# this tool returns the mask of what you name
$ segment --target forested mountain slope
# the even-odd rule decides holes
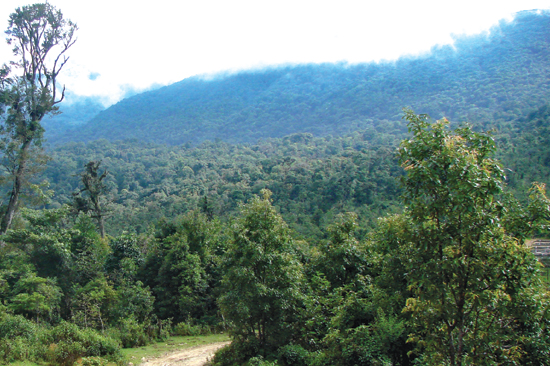
[[[418,57],[401,58],[397,61],[355,65],[333,64],[291,66],[227,75],[219,75],[211,79],[193,77],[160,89],[130,97],[100,113],[85,125],[59,138],[51,138],[50,142],[87,141],[104,138],[112,141],[133,138],[145,141],[170,144],[197,143],[218,138],[228,142],[255,142],[262,138],[279,137],[298,132],[308,132],[316,135],[343,134],[381,124],[391,131],[398,120],[403,106],[409,106],[419,113],[428,113],[436,118],[445,116],[454,121],[469,121],[483,124],[486,129],[513,120],[544,104],[550,97],[550,62],[549,13],[521,12],[512,23],[503,22],[488,34],[458,38],[453,46],[434,48],[430,54]]]
[[[52,150],[52,159],[41,179],[47,179],[54,194],[50,208],[72,201],[72,193],[81,189],[80,174],[89,161],[102,161],[101,168],[109,171],[106,182],[112,203],[106,224],[108,232],[114,235],[126,230],[142,232],[161,218],[172,218],[198,208],[224,220],[230,220],[238,211],[240,205],[265,188],[272,191],[275,204],[292,227],[303,237],[321,237],[323,228],[333,221],[338,213],[352,211],[360,213],[363,234],[373,227],[377,218],[387,212],[398,211],[397,202],[399,196],[398,177],[403,173],[395,158],[396,139],[380,131],[379,136],[373,139],[370,132],[357,133],[344,137],[313,138],[310,134],[296,134],[280,139],[267,140],[257,145],[234,145],[223,142],[205,142],[196,147],[158,145],[151,143],[145,144],[137,140],[112,143],[104,139],[88,143],[69,143]]]
[[[142,232],[159,219],[174,217],[197,208],[228,221],[238,212],[238,206],[266,187],[273,192],[274,203],[292,228],[303,238],[319,238],[323,236],[323,229],[332,222],[337,214],[348,211],[358,212],[362,234],[376,226],[376,219],[389,212],[400,211],[399,199],[401,192],[399,181],[404,172],[397,162],[395,150],[400,140],[408,137],[404,122],[396,123],[396,130],[386,132],[382,125],[339,137],[328,136],[321,138],[305,133],[289,135],[281,139],[266,139],[257,144],[230,144],[222,141],[204,142],[194,147],[147,143],[136,140],[112,142],[103,139],[87,143],[69,143],[51,150],[52,159],[38,181],[47,180],[54,194],[50,207],[58,207],[71,201],[73,193],[81,189],[80,174],[89,161],[102,161],[102,168],[109,171],[106,181],[109,194],[113,202],[107,224],[108,233],[115,235],[127,230]],[[524,199],[533,181],[550,184],[550,105],[546,105],[511,122],[509,127],[496,132],[495,137],[499,147],[497,156],[503,165],[507,183],[516,196]]]
[[[45,129],[45,136],[47,141],[55,141],[60,137],[73,130],[79,126],[84,124],[94,117],[105,108],[99,101],[91,97],[86,97],[82,98],[76,98],[76,101],[69,103],[63,102],[60,106],[59,113],[47,116],[43,119],[41,123]]]

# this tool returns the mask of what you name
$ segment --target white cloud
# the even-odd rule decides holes
[[[193,75],[285,63],[324,62],[347,61],[353,63],[396,58],[404,54],[414,54],[427,51],[434,45],[452,42],[451,34],[477,33],[497,23],[499,19],[511,17],[514,12],[525,9],[550,9],[548,1],[533,0],[511,1],[478,0],[446,1],[355,1],[291,0],[264,1],[250,0],[154,1],[132,0],[84,0],[80,1],[50,0],[50,3],[62,10],[66,17],[77,22],[80,28],[78,41],[71,51],[71,59],[63,78],[69,90],[80,95],[103,95],[112,103],[123,97],[128,86],[143,90],[154,84],[167,84]],[[27,1],[5,0],[0,3],[0,26],[9,15],[16,7],[26,5]],[[0,57],[6,59],[10,53],[8,45],[0,45]],[[99,75],[94,80],[90,75]]]

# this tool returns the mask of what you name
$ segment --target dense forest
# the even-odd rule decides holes
[[[481,36],[456,39],[454,47],[434,48],[429,55],[386,63],[362,65],[305,65],[186,80],[161,89],[130,97],[100,113],[101,106],[90,99],[64,108],[55,80],[61,69],[40,62],[16,77],[6,65],[0,71],[2,204],[0,230],[0,363],[35,361],[66,365],[126,364],[120,347],[138,347],[173,334],[229,333],[233,342],[215,355],[213,366],[250,365],[550,365],[550,293],[539,272],[542,267],[526,246],[527,239],[548,235],[550,201],[544,192],[550,176],[549,13],[527,12]],[[19,8],[11,17],[7,35],[20,40],[18,53],[29,52],[22,32],[44,26],[64,52],[71,47],[76,26],[48,3]],[[58,108],[67,113],[47,119]]]

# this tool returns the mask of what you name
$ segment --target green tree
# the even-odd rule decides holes
[[[155,298],[156,313],[161,319],[172,318],[177,322],[186,320],[190,318],[207,321],[214,320],[218,312],[216,301],[216,290],[219,286],[220,279],[219,256],[224,249],[224,239],[222,233],[222,228],[217,218],[209,221],[206,215],[195,210],[170,222],[163,221],[159,222],[153,246],[149,252],[140,274],[145,284],[151,287]]]
[[[84,172],[80,174],[81,180],[84,186],[79,192],[73,195],[73,205],[78,212],[91,213],[91,217],[97,221],[101,237],[104,238],[105,236],[104,220],[107,213],[106,204],[106,199],[107,187],[103,181],[108,176],[108,171],[98,172],[102,161],[91,161],[86,164]]]
[[[103,275],[99,275],[98,277],[91,281],[81,288],[77,288],[75,292],[75,303],[73,321],[87,328],[90,327],[105,329],[105,314],[110,305],[116,301],[116,293],[112,287],[107,282]]]
[[[353,234],[357,227],[357,214],[350,212],[337,215],[337,221],[328,227],[328,233],[330,240],[319,247],[323,255],[318,260],[317,268],[323,273],[332,285],[333,288],[342,287],[353,282],[359,277],[366,274],[368,265],[366,248],[364,244],[360,244]]]
[[[135,234],[124,233],[118,237],[113,239],[109,244],[111,250],[107,258],[105,265],[105,270],[108,275],[110,281],[117,285],[117,286],[125,282],[134,282],[135,280],[137,268],[143,265],[144,257],[140,248],[140,244],[138,238]]]
[[[33,172],[33,165],[41,160],[36,157],[41,155],[41,143],[44,130],[40,122],[44,116],[57,110],[57,104],[63,100],[65,88],[58,90],[58,76],[68,59],[65,54],[75,42],[76,24],[64,18],[62,13],[49,3],[31,5],[18,8],[10,15],[8,28],[6,32],[8,44],[12,45],[14,55],[20,59],[10,64],[17,71],[12,75],[10,69],[5,65],[0,73],[0,141],[1,161],[4,172],[4,180],[10,182],[11,186],[10,198],[1,221],[0,232],[5,233],[10,227],[17,209],[21,192],[27,183],[29,174]]]
[[[48,320],[52,320],[53,313],[58,310],[62,294],[61,290],[57,286],[54,280],[40,277],[30,274],[19,279],[12,290],[13,295],[7,307],[15,313],[23,314],[36,317],[37,321],[40,317],[44,317],[48,316]]]
[[[422,363],[428,365],[478,365],[526,362],[532,356],[526,355],[533,333],[533,323],[539,323],[538,334],[547,340],[547,319],[540,315],[548,305],[533,287],[537,263],[521,240],[538,225],[523,226],[506,224],[517,222],[506,218],[523,216],[524,212],[513,209],[520,204],[505,206],[499,199],[503,190],[503,169],[492,156],[496,146],[490,135],[473,132],[469,126],[450,131],[446,119],[431,123],[427,115],[415,115],[411,110],[404,110],[412,138],[402,142],[398,150],[401,163],[407,173],[403,180],[406,211],[402,220],[391,220],[405,226],[392,228],[401,243],[400,251],[406,254],[405,270],[408,287],[411,293],[404,310],[411,318],[413,330],[409,340],[415,342],[422,353]],[[547,217],[550,202],[544,197],[538,196],[538,203],[529,206],[532,210],[546,210],[535,217]],[[506,226],[513,227],[515,236],[506,230]]]
[[[234,238],[228,249],[225,266],[225,274],[222,281],[223,291],[219,301],[222,312],[227,320],[231,322],[233,335],[239,342],[257,340],[264,351],[285,345],[291,338],[293,331],[293,321],[297,312],[296,307],[300,298],[300,290],[302,283],[302,268],[296,257],[290,232],[282,218],[271,204],[270,191],[262,190],[263,198],[255,197],[243,207],[241,216],[234,230]]]

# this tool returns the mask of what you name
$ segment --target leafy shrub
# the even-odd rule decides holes
[[[283,366],[304,366],[308,365],[309,352],[304,349],[298,345],[287,345],[280,348],[278,352],[278,359],[279,363]]]
[[[145,333],[143,325],[138,323],[134,316],[131,316],[127,318],[121,319],[118,329],[118,336],[124,348],[132,348],[146,345],[150,340],[147,334]]]
[[[88,356],[94,356],[117,355],[120,350],[120,345],[118,341],[112,338],[103,336],[95,331],[87,328],[84,332],[85,336],[86,354]]]
[[[211,329],[208,325],[194,324],[190,321],[182,322],[177,324],[174,328],[174,334],[181,336],[190,336],[207,335],[212,333]]]
[[[0,360],[6,362],[33,360],[40,356],[44,353],[45,347],[41,339],[44,333],[42,329],[34,323],[20,315],[13,315],[5,314],[0,321]]]
[[[218,350],[215,354],[211,362],[213,366],[232,366],[243,365],[246,361],[251,359],[259,353],[260,345],[257,338],[248,338],[250,339],[236,340],[230,344]]]
[[[86,350],[84,346],[81,342],[75,341],[66,341],[64,340],[52,345],[48,348],[47,356],[47,360],[56,365],[67,366],[72,366],[76,361],[76,360],[85,355]]]
[[[26,339],[22,337],[16,337],[12,339],[0,339],[0,359],[7,363],[18,361],[23,361],[35,359],[38,349],[30,342]]]
[[[250,359],[246,364],[246,366],[276,366],[278,365],[277,361],[271,361],[263,360],[265,359],[261,356],[257,356]]]
[[[35,333],[36,333],[37,327],[35,323],[25,318],[21,315],[5,315],[0,322],[0,338],[12,339],[15,337],[21,337],[27,339],[33,338]]]
[[[158,325],[156,337],[157,339],[162,341],[167,340],[170,336],[172,332],[172,319],[166,319],[164,320],[159,320],[157,324]]]
[[[120,360],[121,356],[119,343],[115,340],[109,337],[104,336],[91,329],[81,329],[76,325],[72,323],[63,322],[52,329],[50,333],[51,343],[46,353],[46,359],[55,364],[62,365],[73,365],[75,361],[82,357],[89,356],[106,356],[112,360]]]
[[[82,358],[80,362],[77,364],[80,366],[105,366],[108,364],[108,360],[100,357],[93,356],[91,357],[86,357]]]

